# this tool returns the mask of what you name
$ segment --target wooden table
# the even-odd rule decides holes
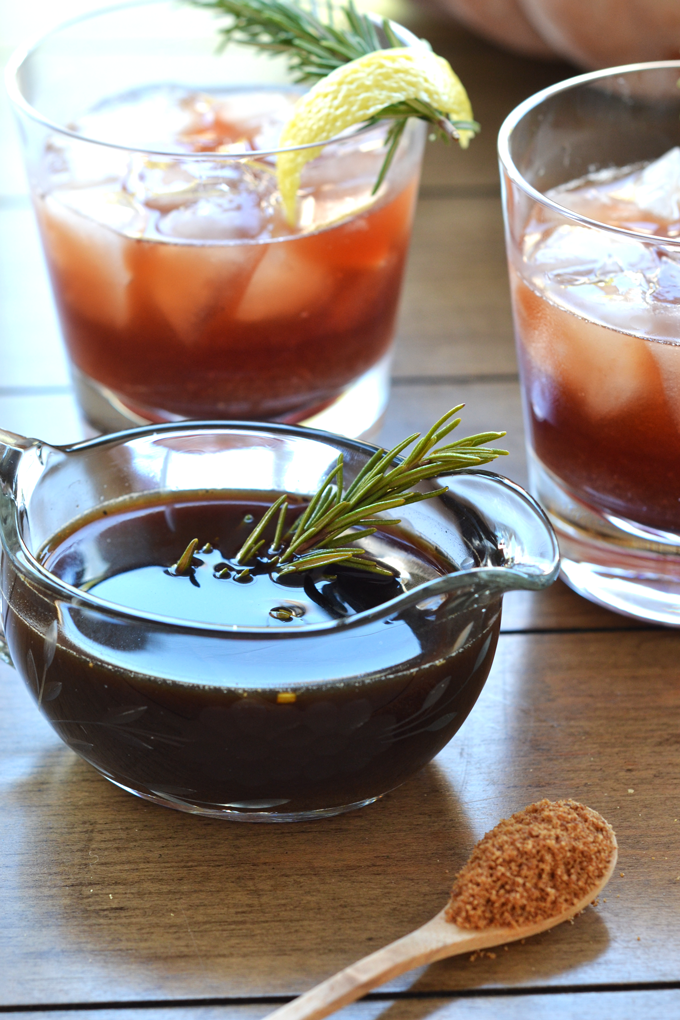
[[[477,839],[502,817],[541,797],[577,797],[603,813],[617,829],[621,862],[604,898],[570,925],[475,960],[456,958],[405,976],[346,1011],[354,1020],[495,1017],[623,1018],[680,1016],[680,634],[644,626],[594,607],[559,583],[544,594],[507,597],[498,654],[485,690],[461,732],[430,766],[404,787],[363,811],[321,822],[268,827],[203,820],[148,805],[111,786],[59,742],[10,668],[1,666],[0,1010],[54,1017],[79,1015],[124,1020],[151,1018],[253,1020],[364,954],[418,926],[443,906],[451,880]],[[432,145],[428,153],[397,344],[393,396],[381,437],[387,442],[430,423],[435,414],[464,399],[468,427],[496,425],[509,429],[508,475],[525,480],[521,416],[505,271],[494,137],[504,115],[523,97],[573,72],[566,65],[533,63],[497,51],[431,14],[412,14],[411,23],[450,59],[468,86],[484,132],[467,153]],[[77,439],[83,430],[71,393],[28,201],[16,172],[6,168],[1,205],[2,282],[0,357],[0,424],[57,442]]]

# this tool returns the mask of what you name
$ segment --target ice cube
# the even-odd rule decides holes
[[[657,303],[661,303],[665,305],[680,305],[680,264],[673,258],[660,254],[659,259],[659,267],[654,281],[654,285],[650,290],[650,301]]]
[[[353,141],[345,140],[325,146],[319,156],[305,165],[302,174],[302,185],[317,189],[332,187],[362,188],[370,194],[386,156],[385,143],[386,130],[384,123]]]
[[[256,244],[232,245],[207,245],[175,244],[147,241],[144,245],[143,285],[176,334],[187,344],[195,343],[201,337],[201,328],[213,314],[230,311],[241,299],[253,272],[265,253],[265,246]]]
[[[235,138],[242,136],[249,141],[253,148],[263,151],[270,151],[277,148],[283,125],[290,119],[295,104],[301,93],[296,90],[277,91],[264,89],[247,92],[236,92],[214,100],[214,115],[218,125],[222,124],[230,128]]]
[[[326,325],[329,332],[346,333],[361,328],[367,318],[375,314],[376,307],[385,307],[387,293],[391,279],[386,277],[383,272],[373,272],[369,269],[360,274],[356,274],[343,283],[340,298],[332,303],[328,310]]]
[[[515,278],[513,292],[517,327],[522,346],[531,363],[531,376],[536,382],[536,394],[540,401],[540,417],[550,417],[548,404],[557,388],[564,387],[590,417],[597,419],[619,412],[641,401],[653,401],[659,389],[659,372],[647,342],[586,320],[548,302]]]
[[[680,343],[662,343],[649,341],[647,346],[658,367],[665,396],[669,411],[676,424],[680,429]]]
[[[629,167],[619,170],[609,168],[592,173],[582,179],[547,192],[547,196],[569,209],[600,222],[624,227],[642,234],[676,235],[680,210],[680,148],[674,148],[660,158],[639,169]]]
[[[647,233],[666,233],[670,223],[676,228],[680,213],[680,148],[676,147],[642,169],[614,170],[608,169],[592,174],[587,178],[553,189],[546,194],[564,207],[601,222]]]
[[[651,275],[658,270],[658,259],[654,248],[635,239],[608,233],[591,227],[562,224],[556,226],[547,224],[542,231],[537,230],[526,235],[523,252],[525,261],[540,271],[558,279],[560,272],[565,272],[570,282],[591,282],[606,281],[614,274],[624,272]]]
[[[129,159],[128,154],[121,150],[116,150],[106,145],[100,145],[70,137],[51,135],[46,140],[43,160],[38,172],[41,189],[45,192],[70,188],[101,187],[110,190],[112,181],[122,178],[125,174]]]
[[[123,182],[123,190],[148,207],[163,212],[174,208],[186,202],[190,202],[196,197],[197,181],[182,164],[176,160],[161,160],[135,154],[131,157]]]
[[[185,151],[186,147],[179,144],[178,139],[182,132],[192,123],[194,111],[186,106],[187,99],[195,95],[182,86],[158,85],[134,90],[105,99],[81,116],[70,127],[76,132],[89,138],[147,151]]]
[[[153,158],[136,154],[130,158],[123,182],[123,190],[145,206],[165,213],[183,205],[193,204],[203,198],[219,198],[232,189],[247,188],[248,184],[243,167],[236,161],[219,163],[211,161],[192,162],[170,158]]]
[[[342,198],[321,199],[320,205],[322,222],[326,226],[338,219],[334,230],[322,230],[301,238],[298,243],[300,249],[306,256],[316,260],[320,258],[327,266],[360,271],[386,268],[388,264],[400,256],[408,242],[416,195],[417,184],[414,182],[388,201],[380,201],[381,195],[370,198],[352,211],[351,217]]]
[[[664,155],[636,173],[631,175],[619,186],[612,187],[609,193],[615,200],[628,202],[637,209],[650,213],[662,220],[669,222],[680,218],[680,147],[674,147]]]
[[[108,184],[102,185],[62,188],[56,189],[51,193],[55,201],[83,217],[94,222],[110,228],[118,233],[136,237],[141,235],[145,230],[148,218],[148,214],[146,210],[118,188]]]
[[[674,254],[660,245],[641,242],[631,238],[611,236],[592,228],[563,225],[546,229],[542,234],[537,225],[525,242],[526,263],[523,268],[537,291],[545,293],[549,300],[585,317],[622,331],[652,337],[676,339],[680,327],[680,265]]]
[[[298,209],[298,221],[300,229],[305,232],[317,231],[347,221],[352,221],[354,231],[366,234],[371,224],[361,215],[370,213],[384,196],[382,188],[380,195],[372,196],[369,187],[353,189],[333,189],[330,193],[316,192],[302,196]],[[338,234],[333,234],[328,245],[329,249],[340,239]],[[342,261],[341,253],[338,261]]]
[[[251,192],[229,192],[211,199],[203,198],[193,204],[180,206],[161,218],[158,224],[158,231],[164,235],[189,240],[236,240],[257,238],[264,233],[269,220],[268,209],[260,203],[259,196]]]
[[[303,316],[328,298],[333,288],[333,278],[324,265],[303,256],[296,249],[296,240],[269,243],[264,257],[255,271],[248,287],[237,309],[236,318],[244,322],[252,322],[269,319]]]
[[[120,222],[130,223],[135,211],[126,210],[113,200],[107,204],[101,193],[82,193],[81,209],[98,210],[105,222],[97,222],[59,200],[56,195],[49,195],[37,203],[38,218],[42,229],[47,257],[53,273],[55,287],[64,303],[91,320],[118,329],[125,325],[128,315],[128,287],[132,274],[128,264],[127,248],[132,242],[105,223]]]
[[[659,386],[658,375],[647,344],[644,340],[615,331],[566,313],[562,313],[561,323],[557,324],[556,351],[562,378],[594,418],[603,417],[620,412],[640,401],[653,402]]]

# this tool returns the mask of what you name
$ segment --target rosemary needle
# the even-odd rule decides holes
[[[193,556],[198,546],[199,542],[198,538],[194,538],[189,543],[177,563],[170,569],[178,576],[183,576],[187,574],[192,564]]]
[[[284,532],[288,496],[284,494],[270,507],[248,537],[236,556],[236,563],[244,565],[257,559],[274,573],[281,575],[321,568],[339,563],[384,576],[394,576],[394,572],[373,560],[357,542],[372,535],[380,528],[400,523],[395,519],[382,520],[381,513],[443,494],[447,487],[426,491],[415,491],[414,486],[425,480],[448,474],[460,469],[487,464],[508,451],[483,445],[503,437],[506,432],[487,432],[442,444],[462,421],[457,415],[464,405],[458,405],[441,417],[422,438],[419,433],[413,434],[389,450],[378,449],[346,489],[344,485],[344,467],[342,454],[324,478],[302,515]],[[262,555],[263,531],[278,511],[278,517],[274,541],[266,554]]]
[[[230,22],[219,29],[223,48],[231,41],[251,46],[274,55],[285,55],[293,81],[313,85],[343,65],[380,50],[404,47],[388,19],[383,19],[380,34],[373,19],[358,11],[353,0],[344,5],[327,0],[324,4],[296,2],[292,0],[190,0],[194,5],[214,10],[216,14],[231,16]],[[379,189],[395,154],[407,120],[414,117],[428,122],[433,127],[432,138],[458,139],[464,147],[469,137],[479,132],[479,126],[468,114],[461,120],[434,105],[423,96],[416,96],[389,104],[369,116],[367,123],[371,125],[383,120],[391,121],[385,140],[385,158],[373,189],[373,195]]]

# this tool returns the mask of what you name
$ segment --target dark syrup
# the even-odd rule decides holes
[[[290,627],[324,623],[370,609],[402,594],[412,578],[413,568],[404,570],[406,582],[398,575],[386,578],[343,567],[306,574],[291,574],[275,579],[264,558],[245,567],[236,561],[238,551],[271,502],[240,498],[231,500],[182,502],[157,506],[136,506],[115,514],[100,515],[66,536],[56,536],[42,555],[45,566],[59,578],[98,597],[127,608],[171,618],[218,625]],[[389,540],[393,558],[416,560],[417,582],[445,574],[452,567],[432,550],[415,546],[399,533]],[[199,543],[188,570],[179,576],[173,568],[188,544],[197,536]],[[294,506],[288,517],[291,524],[304,506]],[[267,544],[274,538],[275,522],[266,534]]]
[[[406,589],[456,568],[436,551],[396,528],[373,538],[374,549],[400,576],[376,581],[346,569],[276,582],[262,568],[239,580],[233,557],[271,500],[268,495],[235,499],[145,503],[140,500],[99,510],[68,533],[57,535],[43,552],[44,566],[66,582],[118,605],[185,622],[168,625],[64,601],[57,627],[47,599],[17,576],[8,605],[6,631],[14,659],[61,738],[109,778],[129,789],[184,808],[276,811],[284,816],[360,803],[397,786],[431,759],[460,727],[481,691],[492,661],[500,622],[500,600],[451,614],[447,596],[370,623],[319,632],[308,626],[352,617],[396,597]],[[175,577],[170,568],[195,536],[200,544],[189,574]],[[262,635],[239,631],[243,626],[266,628]],[[215,634],[205,624],[227,628]]]

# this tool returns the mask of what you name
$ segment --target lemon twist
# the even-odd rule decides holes
[[[410,100],[424,101],[455,120],[467,122],[472,121],[472,110],[466,91],[447,60],[433,53],[425,43],[418,46],[376,50],[340,66],[316,83],[296,104],[293,116],[284,129],[280,141],[281,148],[298,146],[331,139],[347,128],[374,117],[387,107]],[[296,198],[303,166],[321,153],[323,146],[278,153],[277,172],[279,188],[286,216],[292,225],[295,221]],[[462,147],[466,148],[474,131],[462,129],[457,134]]]

